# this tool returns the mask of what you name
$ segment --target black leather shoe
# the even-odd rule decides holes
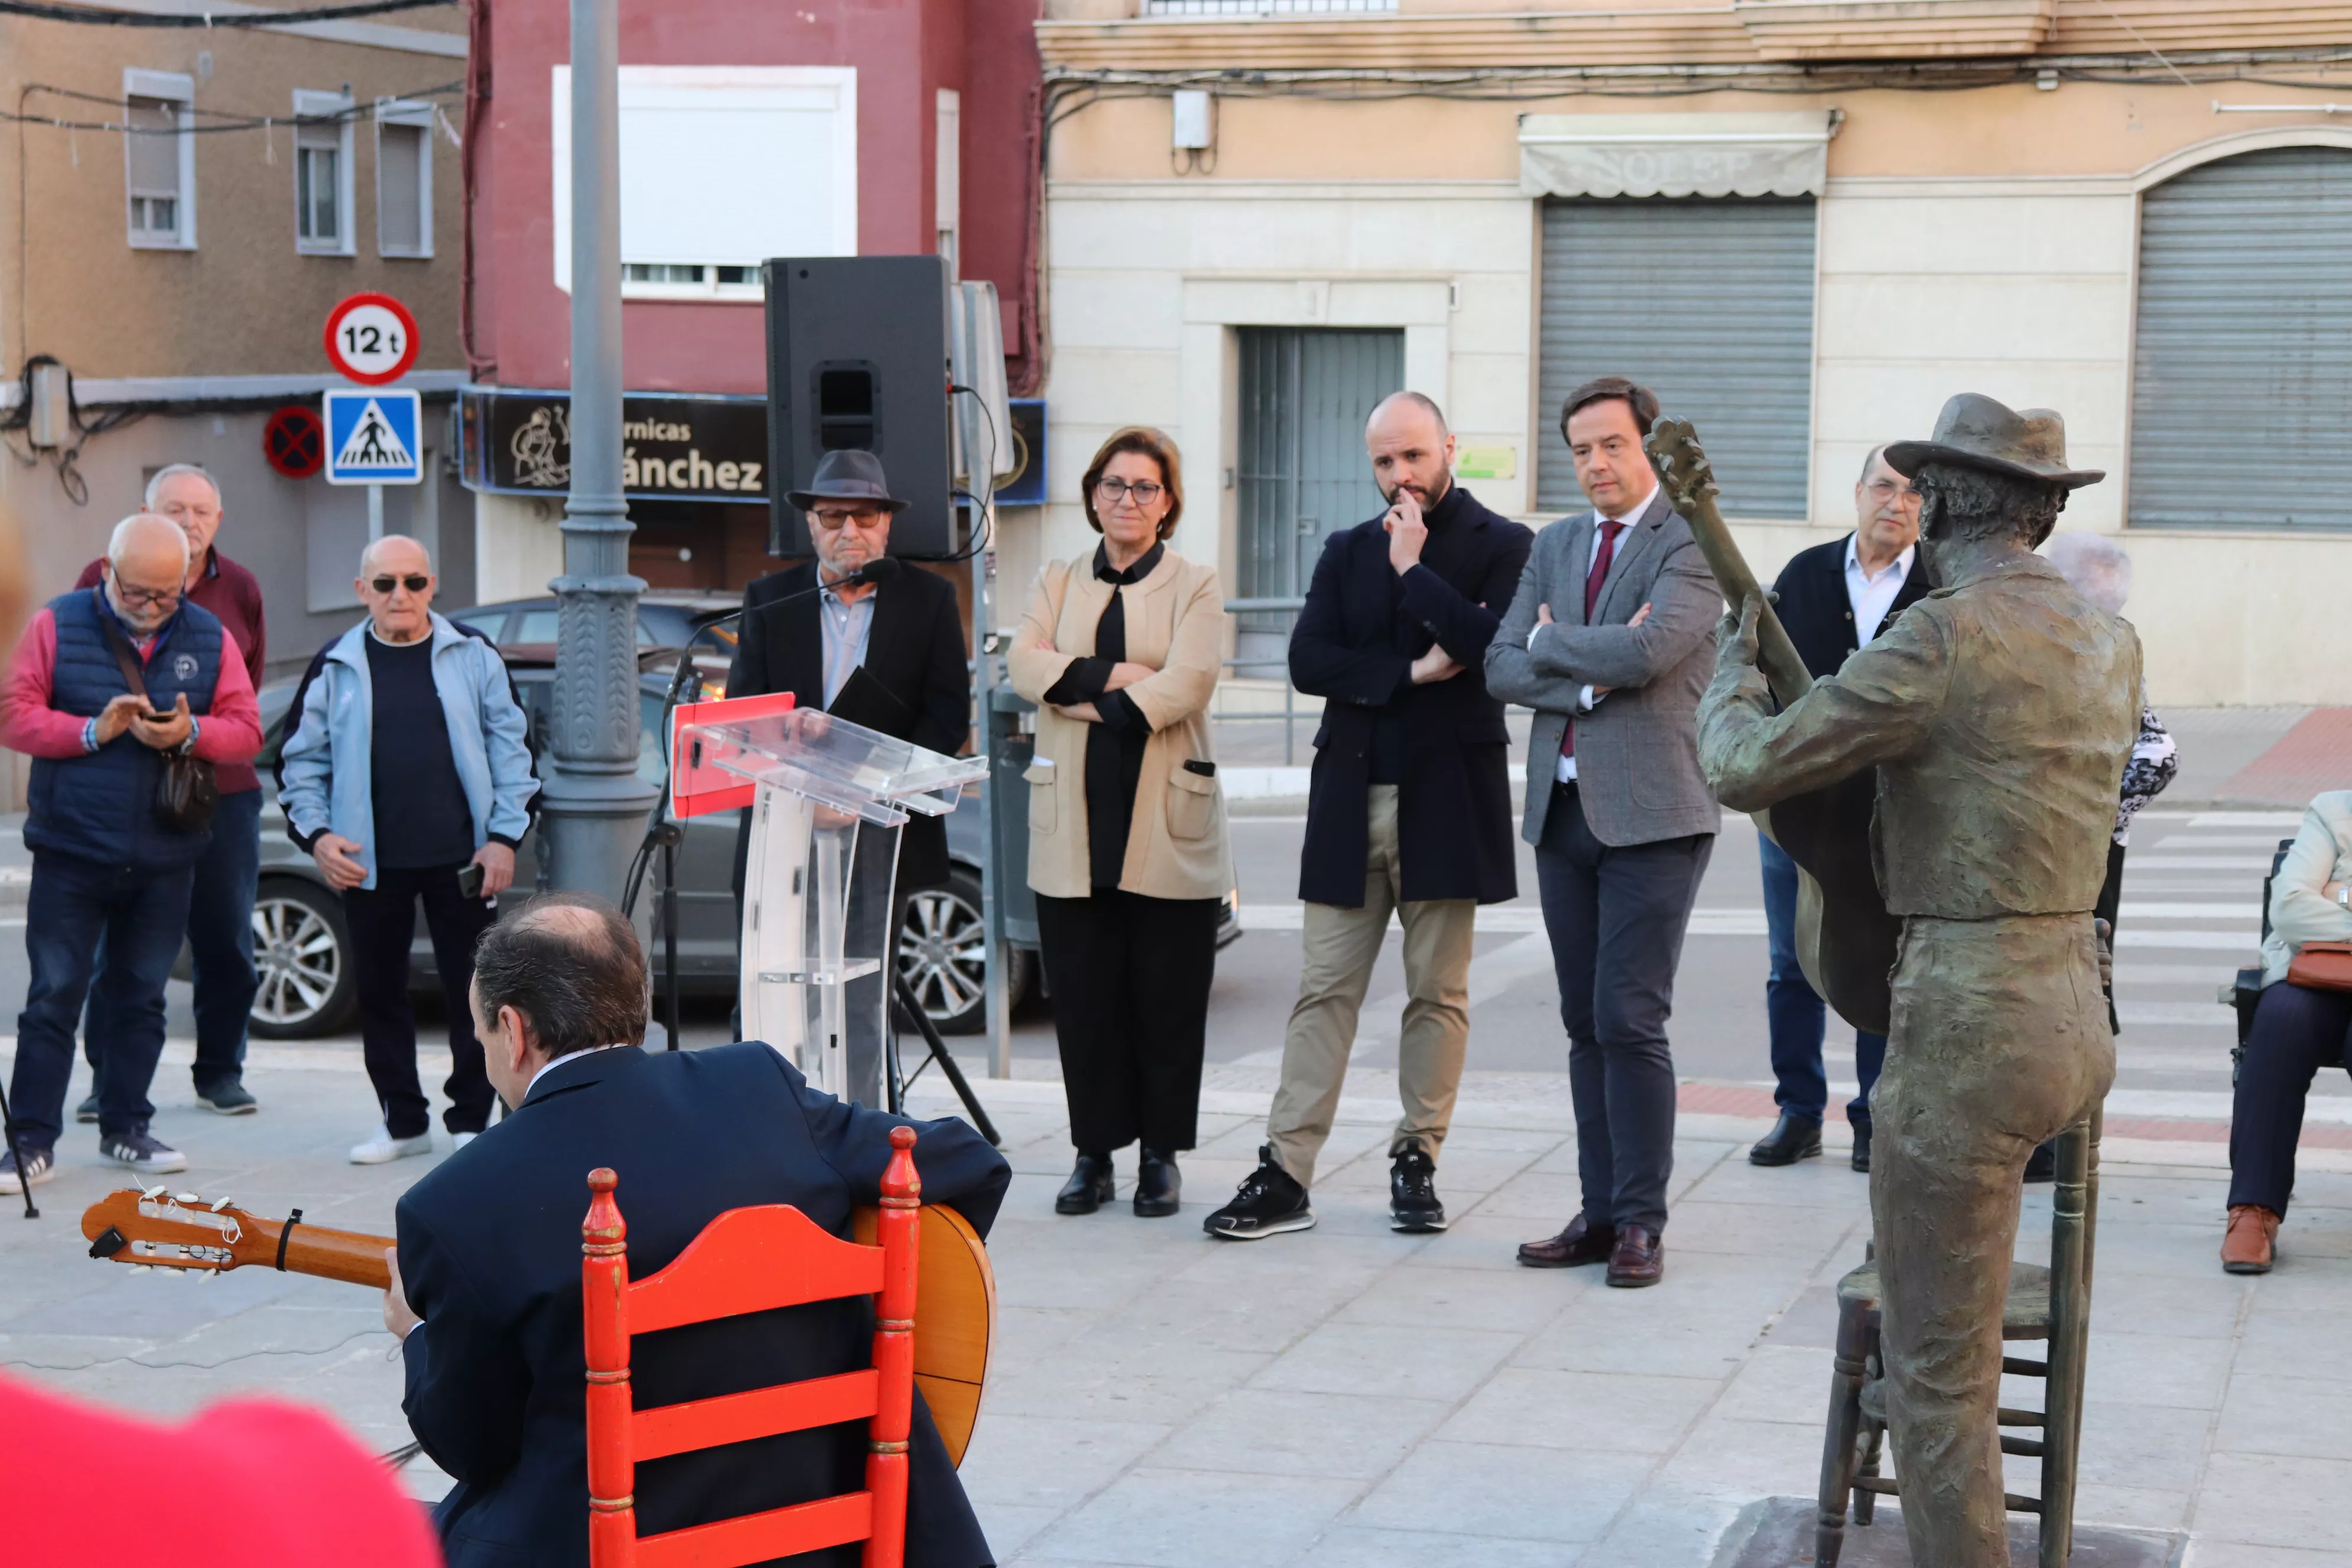
[[[1663,1240],[1641,1225],[1628,1225],[1619,1227],[1615,1245],[1609,1258],[1605,1283],[1612,1288],[1631,1289],[1645,1288],[1658,1283],[1663,1274]]]
[[[1115,1180],[1112,1163],[1109,1155],[1081,1152],[1076,1159],[1073,1173],[1055,1198],[1055,1210],[1059,1215],[1084,1215],[1095,1213],[1101,1205],[1115,1199]]]
[[[1871,1165],[1872,1125],[1865,1121],[1852,1124],[1853,1142],[1851,1156],[1851,1166],[1855,1172],[1869,1173]]]
[[[1181,1206],[1181,1176],[1173,1154],[1159,1152],[1147,1147],[1141,1151],[1139,1177],[1132,1202],[1134,1213],[1139,1217],[1164,1217],[1175,1215]]]
[[[1782,1113],[1770,1133],[1752,1146],[1749,1154],[1751,1163],[1761,1166],[1786,1166],[1804,1158],[1819,1155],[1822,1150],[1821,1125],[1818,1121]]]
[[[1557,1236],[1520,1245],[1517,1255],[1519,1264],[1536,1268],[1563,1268],[1582,1266],[1608,1259],[1615,1243],[1614,1226],[1592,1225],[1581,1212]]]

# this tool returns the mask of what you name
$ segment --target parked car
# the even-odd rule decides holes
[[[695,627],[698,617],[735,612],[741,606],[741,595],[649,589],[639,599],[637,639],[641,650],[687,647],[690,636],[697,656],[731,664],[738,638],[734,621]],[[477,628],[503,652],[521,651],[522,658],[547,662],[557,642],[558,600],[550,595],[443,611],[448,617]]]

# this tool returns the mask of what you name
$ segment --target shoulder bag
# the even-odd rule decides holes
[[[2313,942],[2305,943],[2292,960],[2286,978],[2290,984],[2308,989],[2336,992],[2352,992],[2352,942]]]
[[[159,817],[173,831],[194,834],[207,830],[217,803],[218,792],[214,764],[182,750],[160,753],[163,765],[153,805]],[[111,616],[100,615],[110,645],[131,695],[154,710],[145,688],[137,655]]]

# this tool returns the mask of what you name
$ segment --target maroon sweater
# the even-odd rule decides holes
[[[253,689],[259,690],[265,662],[265,631],[262,591],[251,572],[221,554],[216,546],[211,550],[205,571],[188,599],[215,615],[231,633],[245,662]],[[259,788],[257,775],[250,761],[216,763],[216,784],[222,795]],[[76,583],[75,588],[88,588],[101,582],[103,558],[90,562]]]

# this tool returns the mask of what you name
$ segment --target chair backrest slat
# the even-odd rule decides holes
[[[798,1210],[778,1205],[732,1210],[721,1214],[667,1268],[629,1286],[628,1321],[633,1335],[742,1314],[848,1296],[875,1294],[883,1286],[882,1253],[833,1237]]]
[[[631,1420],[631,1456],[637,1462],[790,1432],[873,1417],[880,1406],[880,1373],[870,1368],[840,1374],[761,1388],[738,1394],[636,1411]]]
[[[637,1568],[736,1568],[866,1539],[872,1532],[874,1500],[869,1492],[843,1494],[796,1506],[729,1519],[640,1539],[635,1544]]]

